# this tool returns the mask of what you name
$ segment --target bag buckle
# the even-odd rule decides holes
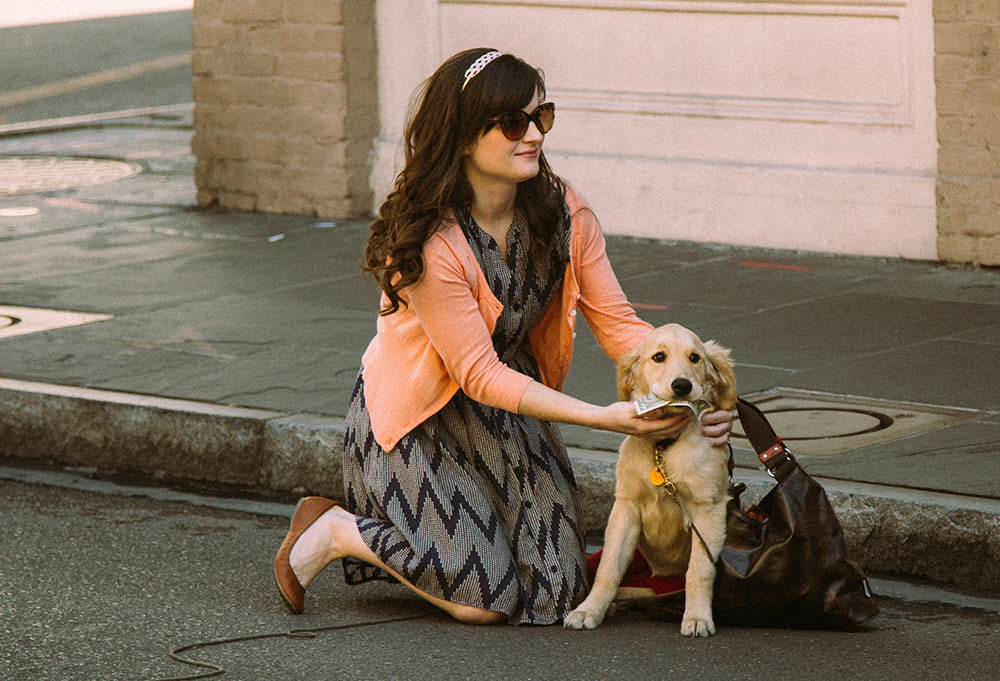
[[[765,467],[766,472],[770,477],[775,478],[774,469],[778,468],[782,462],[792,460],[791,454],[787,447],[779,437],[776,443],[769,448],[758,454],[758,458]]]
[[[771,459],[784,453],[788,453],[788,449],[780,439],[779,439],[777,443],[772,446],[758,455],[761,462],[766,465]]]

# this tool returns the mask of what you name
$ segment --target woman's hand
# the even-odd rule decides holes
[[[701,430],[702,434],[709,442],[714,447],[720,447],[724,446],[728,443],[733,424],[734,416],[733,412],[728,410],[716,410],[704,415],[701,420]]]
[[[691,422],[692,416],[688,410],[679,410],[662,407],[640,416],[636,415],[633,402],[619,402],[604,408],[610,420],[605,429],[629,435],[662,438],[678,436],[681,430]],[[727,444],[733,424],[734,416],[733,411],[717,410],[703,415],[701,422],[701,433],[713,447],[721,447]]]
[[[629,401],[617,402],[603,407],[582,401],[533,381],[523,392],[517,413],[560,423],[577,425],[619,433],[659,439],[678,436],[681,430],[693,420],[691,410],[684,408],[661,407],[640,416],[636,414],[634,402]],[[714,411],[702,416],[701,431],[713,447],[724,446],[728,440],[734,416],[731,411]]]
[[[616,402],[602,409],[602,428],[617,433],[647,437],[664,438],[678,436],[681,430],[691,422],[692,417],[689,411],[672,409],[662,407],[638,416],[633,402]]]

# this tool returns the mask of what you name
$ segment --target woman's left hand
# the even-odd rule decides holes
[[[716,410],[704,415],[701,420],[701,430],[702,434],[709,442],[714,447],[721,447],[726,445],[729,440],[729,436],[733,425],[734,415],[732,411],[724,410]]]

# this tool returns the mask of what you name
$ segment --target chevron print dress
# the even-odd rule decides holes
[[[559,429],[553,424],[474,402],[460,390],[443,409],[405,436],[389,454],[373,438],[359,374],[347,419],[344,472],[347,509],[359,516],[359,532],[378,557],[421,590],[446,600],[508,614],[510,623],[552,624],[560,620],[587,595],[588,581],[576,485]],[[468,214],[460,217],[464,231],[495,296],[505,305],[492,336],[499,359],[515,369],[538,379],[537,365],[529,349],[528,334],[560,288],[569,250],[569,217],[567,212],[544,272],[534,272],[528,267],[526,226],[518,215],[508,234],[508,258],[505,262],[493,238],[480,229]],[[359,560],[344,560],[345,580],[352,585],[377,578],[393,580],[387,573]]]

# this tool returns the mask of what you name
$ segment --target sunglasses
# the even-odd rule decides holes
[[[531,122],[535,123],[541,133],[545,134],[553,127],[555,115],[555,106],[553,102],[545,102],[536,107],[530,115],[522,110],[508,111],[486,120],[484,133],[490,129],[494,123],[499,123],[502,133],[508,140],[515,141],[520,140],[526,133]]]

